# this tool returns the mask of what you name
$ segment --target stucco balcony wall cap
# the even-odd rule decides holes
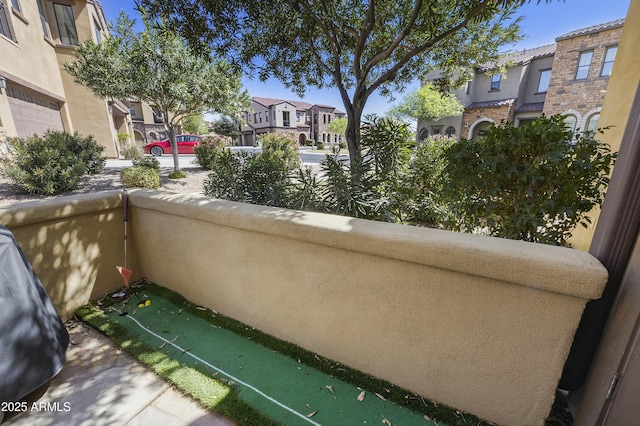
[[[45,222],[51,222],[74,217],[93,214],[122,207],[122,191],[114,190],[85,194],[62,196],[54,198],[22,202],[4,206],[0,206],[0,223],[9,228]]]
[[[588,253],[573,249],[499,238],[473,235],[433,229],[379,222],[334,215],[262,206],[216,199],[196,194],[177,194],[151,190],[134,190],[129,193],[132,208],[148,209],[259,233],[301,241],[454,271],[586,299],[596,299],[600,297],[608,277],[607,271],[599,261]]]

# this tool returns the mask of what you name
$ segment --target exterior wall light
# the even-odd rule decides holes
[[[6,78],[4,76],[0,75],[0,89],[6,89],[7,85],[6,82]]]

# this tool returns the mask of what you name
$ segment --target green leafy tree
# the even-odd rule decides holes
[[[579,224],[586,226],[590,221],[588,214],[593,208],[602,204],[610,170],[617,154],[611,153],[608,145],[595,139],[593,131],[574,134],[566,128],[563,116],[556,115],[548,118],[543,116],[525,127],[515,127],[510,122],[488,128],[479,141],[463,139],[444,150],[444,164],[439,191],[443,201],[457,214],[457,220],[449,226],[465,231],[485,230],[489,235],[557,245],[565,245],[573,229]]]
[[[233,140],[237,140],[239,132],[238,131],[239,127],[237,121],[231,117],[221,116],[213,122],[211,127],[209,130],[219,135],[223,136],[227,136],[233,139]]]
[[[459,116],[464,112],[464,106],[452,93],[440,91],[430,83],[424,85],[419,89],[407,95],[400,104],[390,109],[388,113],[390,116],[400,120],[436,121],[444,117]]]
[[[348,122],[347,118],[343,117],[339,117],[334,119],[327,125],[326,129],[330,132],[334,134],[341,135],[345,135],[348,126]]]
[[[192,134],[201,134],[205,133],[206,129],[204,127],[202,119],[202,113],[198,112],[187,116],[182,119],[181,124],[183,128],[184,132]]]
[[[456,82],[466,81],[475,64],[498,63],[499,47],[519,39],[518,21],[512,14],[528,0],[397,0],[359,1],[335,0],[288,0],[266,3],[252,0],[177,0],[169,2],[161,0],[139,0],[154,14],[166,17],[170,24],[194,44],[205,45],[227,56],[235,64],[256,73],[262,81],[272,76],[302,95],[308,87],[337,87],[348,117],[346,136],[351,162],[357,162],[361,156],[361,120],[366,103],[375,91],[387,96],[402,91],[408,83],[424,73],[431,66],[442,70],[445,76]]]
[[[134,22],[121,12],[111,37],[106,38],[98,45],[88,38],[77,47],[77,61],[65,64],[66,70],[73,76],[75,81],[88,87],[100,98],[123,98],[132,97],[138,99],[160,113],[171,142],[175,171],[180,170],[175,135],[175,127],[182,118],[204,111],[236,115],[249,104],[249,97],[241,88],[240,76],[224,61],[197,54],[187,46],[185,40],[166,28],[165,22],[150,22],[148,17],[143,14],[145,30],[139,33],[134,32]]]

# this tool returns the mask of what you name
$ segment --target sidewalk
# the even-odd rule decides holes
[[[4,419],[3,425],[18,426],[42,426],[55,424],[68,426],[87,425],[133,425],[180,426],[184,425],[203,426],[236,426],[235,422],[219,415],[210,413],[191,400],[172,388],[167,382],[155,375],[127,354],[116,348],[110,340],[86,325],[70,320],[67,324],[71,340],[67,355],[67,361],[62,371],[52,380],[48,389],[37,401],[28,403],[28,411]]]

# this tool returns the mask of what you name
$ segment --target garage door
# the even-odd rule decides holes
[[[50,129],[63,131],[64,129],[58,103],[38,93],[10,86],[7,86],[7,92],[8,100],[14,123],[19,137],[23,138],[36,134],[41,134]]]

